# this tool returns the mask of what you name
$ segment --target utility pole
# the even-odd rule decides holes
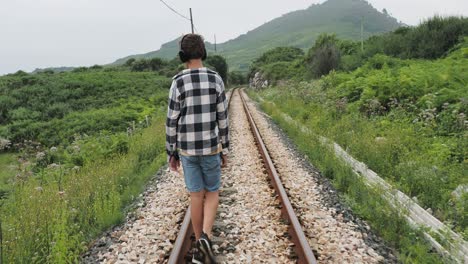
[[[214,47],[216,53],[217,51],[217,45],[216,38],[216,34],[214,34]]]
[[[192,10],[193,9],[189,8],[190,14],[191,28],[192,34],[194,34],[194,27],[192,14]]]
[[[361,52],[364,52],[364,48],[363,37],[363,22],[364,18],[362,15],[361,20]]]

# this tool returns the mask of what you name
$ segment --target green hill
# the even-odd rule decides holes
[[[364,23],[364,37],[367,38],[372,35],[394,30],[402,25],[394,18],[377,10],[364,0],[329,0],[321,4],[315,4],[304,10],[294,11],[272,20],[234,39],[218,45],[218,53],[226,57],[231,68],[247,71],[251,61],[269,49],[280,46],[293,46],[305,49],[310,48],[321,33],[335,33],[339,38],[355,40],[360,39],[361,29],[361,19]],[[131,58],[147,58],[158,57],[172,59],[178,52],[178,38],[162,45],[159,50],[143,54],[130,56],[117,60],[114,64],[120,64]],[[208,52],[214,52],[213,44],[207,42],[207,48]]]

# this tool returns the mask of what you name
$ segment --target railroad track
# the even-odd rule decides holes
[[[385,245],[371,230],[367,224],[355,216],[339,202],[339,198],[329,182],[298,153],[294,146],[262,112],[256,109],[255,105],[247,96],[241,98],[241,91],[237,90],[229,96],[230,118],[231,150],[228,167],[223,169],[219,208],[213,231],[214,250],[220,263],[314,263],[310,249],[305,242],[302,248],[298,241],[306,239],[318,262],[324,264],[347,263],[398,263],[393,250]],[[186,211],[189,201],[183,178],[180,173],[167,169],[159,171],[147,188],[140,196],[135,210],[127,216],[127,221],[114,227],[95,241],[90,249],[83,257],[82,263],[131,263],[146,264],[169,263],[185,263],[185,257],[190,257],[192,229],[190,223],[190,215]],[[283,204],[279,196],[287,192],[291,205]],[[274,184],[279,175],[284,188]],[[294,228],[302,226],[303,231],[298,230],[294,233]],[[297,214],[291,218],[287,215],[291,212]]]
[[[256,158],[261,157],[261,164],[253,158],[248,161],[253,161],[251,171],[243,172],[244,178],[234,179],[223,177],[223,187],[220,193],[220,206],[213,232],[214,249],[218,252],[218,262],[230,261],[229,256],[234,257],[235,246],[243,243],[249,246],[243,259],[236,259],[241,262],[255,262],[256,258],[268,257],[275,258],[283,262],[316,263],[316,259],[305,235],[274,165],[241,91],[237,89],[232,91],[229,96],[229,111],[236,111],[236,117],[247,121],[252,135],[242,135],[242,141],[254,140],[257,149]],[[189,251],[193,243],[193,231],[190,220],[190,209],[188,207],[178,235],[168,261],[170,264],[183,263],[190,259]],[[235,224],[249,224],[248,220],[260,224],[253,229],[258,232],[267,233],[265,238],[258,239],[258,236],[239,235],[239,227]],[[252,208],[252,206],[260,206],[265,203],[268,208]],[[260,172],[259,179],[255,180],[251,178],[259,175],[249,175]],[[249,195],[253,191],[256,195],[250,197],[253,201],[248,202]],[[263,252],[264,256],[256,254],[250,254],[247,252]],[[231,122],[237,121],[231,113]],[[244,111],[244,115],[239,114],[239,110]],[[265,175],[268,175],[268,184],[266,180]],[[235,105],[233,109],[231,105],[233,101]],[[242,217],[248,217],[244,222]],[[271,243],[279,244],[277,247]],[[247,201],[243,201],[245,197]]]
[[[303,256],[296,241],[305,236],[318,262],[324,264],[347,263],[398,263],[393,250],[389,248],[373,233],[368,225],[357,218],[339,202],[338,196],[328,181],[295,150],[294,146],[263,113],[256,108],[254,103],[246,96],[241,98],[239,90],[234,93],[229,101],[230,107],[230,120],[231,150],[228,167],[223,169],[222,184],[219,209],[213,232],[214,250],[220,263],[314,263]],[[90,249],[83,257],[83,263],[133,263],[146,264],[169,263],[185,263],[184,257],[190,257],[191,237],[190,214],[185,213],[189,202],[183,179],[179,172],[172,172],[167,169],[159,171],[154,180],[140,197],[137,207],[122,225],[116,226],[98,238]],[[275,189],[274,178],[279,175],[286,191],[293,207],[284,205]],[[303,232],[294,234],[293,224],[300,222]],[[296,214],[296,220],[287,216],[292,207]],[[257,143],[256,135],[261,134],[264,143]],[[259,148],[269,155],[269,159],[262,155]],[[266,167],[274,169],[270,171]]]

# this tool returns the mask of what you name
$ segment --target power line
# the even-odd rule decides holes
[[[192,12],[191,8],[189,9],[190,13],[190,18],[182,14],[173,8],[163,0],[160,0],[164,5],[176,14],[185,19],[191,22],[191,26],[192,32],[193,34],[196,30],[198,34],[198,31],[195,26],[193,22]]]
[[[161,0],[160,0],[162,3],[172,11],[183,18],[189,21],[191,21],[190,18],[187,17],[177,11],[166,3],[165,1]]]

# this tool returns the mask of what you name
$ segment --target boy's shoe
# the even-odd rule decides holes
[[[199,247],[204,256],[205,264],[216,264],[216,260],[214,254],[212,250],[212,244],[210,240],[206,234],[204,233],[203,232],[200,238],[197,242],[197,246],[199,242],[200,244],[200,246]]]
[[[198,240],[196,243],[196,248],[193,253],[192,258],[192,263],[199,264],[203,264],[204,262],[204,256],[200,249],[200,243]]]

